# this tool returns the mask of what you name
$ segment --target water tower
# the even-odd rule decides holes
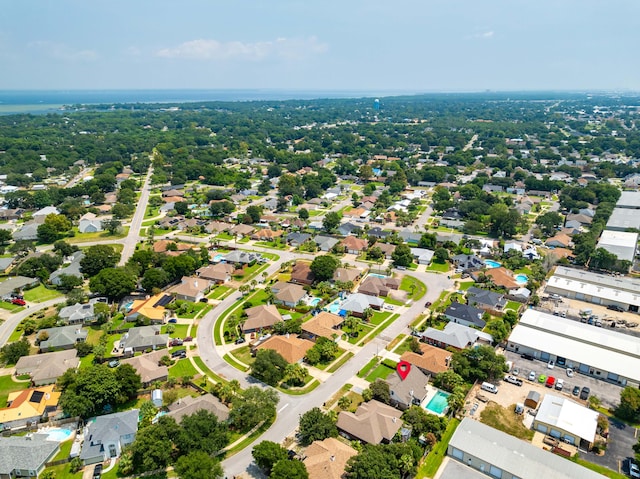
[[[380,101],[379,99],[375,99],[374,102],[374,110],[379,111],[380,109]]]

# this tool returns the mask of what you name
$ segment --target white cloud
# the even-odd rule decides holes
[[[155,52],[156,57],[203,60],[216,60],[239,59],[253,61],[263,60],[269,58],[300,59],[311,55],[323,53],[327,50],[327,45],[321,42],[315,37],[307,38],[279,38],[271,41],[253,42],[230,41],[224,42],[212,39],[199,39],[185,42],[175,47],[161,49]]]
[[[468,39],[489,39],[493,37],[494,35],[494,31],[490,30],[478,33],[473,34],[466,37]]]
[[[74,49],[64,44],[47,41],[36,41],[28,43],[27,47],[40,50],[48,56],[55,59],[66,61],[92,61],[97,59],[98,55],[96,51],[87,49],[81,50]]]

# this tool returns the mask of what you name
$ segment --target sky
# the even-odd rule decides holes
[[[2,0],[0,11],[0,90],[151,89],[263,89],[319,91],[398,92],[553,90],[640,90],[640,64],[638,60],[640,4],[638,0],[228,0]]]

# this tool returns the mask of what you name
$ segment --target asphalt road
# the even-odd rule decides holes
[[[141,189],[141,195],[136,208],[135,212],[131,221],[129,231],[127,237],[122,241],[123,245],[123,249],[119,265],[123,266],[135,251],[135,247],[140,238],[139,234],[145,214],[150,194],[150,190],[149,185],[151,176],[153,172],[153,167],[150,166],[143,185]]]
[[[280,401],[277,407],[278,415],[273,425],[257,441],[268,440],[279,443],[292,433],[297,426],[300,415],[314,407],[320,407],[357,373],[375,355],[400,333],[410,334],[408,326],[424,310],[424,301],[435,301],[443,290],[453,286],[453,282],[445,275],[422,272],[411,272],[411,275],[423,281],[427,286],[427,294],[404,311],[398,319],[364,347],[327,380],[310,393],[303,396],[291,396],[279,393]],[[221,356],[225,351],[215,347],[213,341],[213,327],[216,321],[238,298],[238,294],[234,293],[224,300],[201,320],[197,335],[200,356],[210,369],[229,380],[236,379],[245,387],[251,385],[267,387],[226,363]],[[228,477],[244,474],[254,477],[261,477],[261,473],[252,463],[253,459],[251,455],[251,445],[224,461],[222,465]],[[282,263],[297,258],[312,256],[287,252],[278,252],[280,259],[269,266],[266,272],[270,275],[278,271]],[[263,248],[252,248],[258,250]]]
[[[29,302],[29,308],[9,316],[10,317],[0,324],[0,347],[5,344],[19,323],[29,315],[35,312],[53,305],[66,301],[66,297],[61,297],[40,303],[35,303]]]

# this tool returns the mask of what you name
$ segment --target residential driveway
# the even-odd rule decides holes
[[[603,456],[599,456],[592,453],[585,453],[581,451],[582,457],[588,461],[604,466],[615,471],[624,471],[628,474],[628,459],[632,458],[634,454],[632,447],[637,443],[637,430],[633,427],[629,426],[614,419],[610,419],[610,423],[608,443],[606,451]]]

